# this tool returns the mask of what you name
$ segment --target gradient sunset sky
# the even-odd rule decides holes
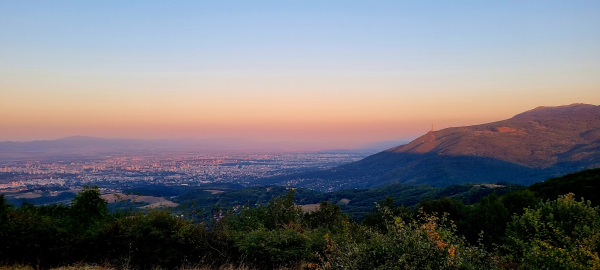
[[[576,103],[600,104],[600,1],[216,1],[22,1],[2,0],[0,4],[0,140],[26,141],[80,135],[110,138],[213,138],[223,137],[295,142],[301,145],[329,148],[352,147],[375,141],[410,139],[427,132],[433,123],[435,129],[497,121],[539,106],[554,106]]]

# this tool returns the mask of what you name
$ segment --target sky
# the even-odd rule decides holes
[[[171,139],[180,138],[241,138],[248,140],[291,142],[308,147],[325,148],[350,148],[378,141],[412,139],[432,129],[478,124],[505,119],[538,106],[555,106],[576,103],[600,105],[600,1],[225,1],[24,1],[2,0],[0,4],[0,141],[45,140],[77,135],[110,138]]]

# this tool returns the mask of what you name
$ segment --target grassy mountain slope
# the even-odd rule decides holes
[[[540,107],[505,120],[481,125],[450,128],[430,132],[409,143],[370,156],[362,160],[327,170],[266,179],[261,183],[301,186],[319,190],[329,191],[350,188],[378,187],[398,183],[443,186],[472,182],[479,183],[489,183],[505,181],[526,185],[549,178],[600,166],[600,106],[581,104],[574,104],[569,106],[551,107]]]

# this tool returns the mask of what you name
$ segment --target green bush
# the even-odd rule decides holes
[[[242,207],[239,212],[233,211],[230,209],[224,217],[224,222],[229,230],[245,232],[255,230],[263,227],[270,230],[282,228],[290,223],[300,223],[303,216],[302,208],[294,203],[294,190],[290,190],[285,196],[282,195],[276,198],[273,198],[265,205],[259,203],[256,207],[252,207],[248,204]]]
[[[191,260],[198,259],[204,255],[203,252],[206,248],[206,232],[202,226],[197,224],[193,224],[188,221],[175,216],[172,212],[164,210],[156,210],[146,213],[140,213],[120,219],[113,225],[118,227],[106,232],[103,238],[112,241],[107,247],[112,247],[114,251],[126,256],[123,258],[129,263],[135,266],[146,268],[153,266],[162,266],[171,268],[182,265],[187,260]],[[110,257],[120,257],[118,253]]]
[[[496,265],[486,251],[482,248],[470,246],[463,238],[456,235],[456,228],[452,226],[447,227],[448,222],[445,217],[440,218],[421,212],[418,219],[414,219],[408,222],[397,216],[393,216],[388,208],[381,209],[383,217],[393,217],[387,220],[387,233],[365,229],[364,232],[367,236],[364,241],[346,241],[338,243],[328,240],[328,248],[321,266],[330,269],[495,269]]]
[[[62,226],[60,222],[47,216],[40,215],[35,207],[21,207],[16,210],[8,212],[5,219],[2,223],[1,237],[0,241],[2,246],[1,253],[3,260],[13,263],[26,263],[34,265],[56,264],[63,256],[63,247],[69,242],[70,238],[68,229]]]
[[[85,226],[93,222],[100,220],[108,215],[108,202],[102,198],[99,190],[97,186],[92,187],[84,186],[83,190],[72,200],[72,207],[71,205],[72,216],[80,222]]]
[[[246,257],[247,262],[254,266],[269,269],[280,267],[298,267],[302,261],[306,261],[311,256],[310,243],[310,239],[295,228],[286,228],[274,230],[269,230],[262,228],[247,234],[238,240],[236,245]]]
[[[545,202],[532,209],[528,207],[522,216],[514,216],[507,228],[507,243],[504,247],[507,253],[506,258],[522,263],[523,269],[600,269],[600,261],[598,255],[600,248],[600,222],[599,209],[592,207],[590,202],[577,202],[572,194],[561,196],[556,200]]]
[[[480,240],[488,250],[492,250],[494,248],[494,244],[501,244],[503,240],[506,225],[511,219],[511,214],[504,204],[500,197],[495,194],[493,194],[483,198],[481,201],[471,206],[467,222],[463,223],[464,229],[463,229],[465,237],[472,243],[478,240],[483,231],[483,239]]]
[[[340,232],[346,227],[347,227],[350,221],[350,218],[347,214],[343,213],[340,206],[329,202],[324,201],[319,203],[318,210],[311,212],[305,214],[303,219],[308,226],[313,229],[319,228],[323,228],[331,232]]]
[[[395,206],[394,200],[391,196],[387,196],[386,198],[380,201],[375,203],[375,207],[371,209],[371,211],[366,214],[362,224],[383,233],[387,232],[387,223],[386,218],[389,219],[389,217],[384,216],[384,213],[379,209],[385,208],[389,209],[388,213],[394,216],[400,217],[406,221],[410,220],[414,218],[410,210],[402,205],[398,207]]]

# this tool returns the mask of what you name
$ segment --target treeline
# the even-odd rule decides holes
[[[381,188],[367,189],[350,189],[325,193],[303,188],[295,188],[295,203],[302,205],[318,203],[322,201],[327,201],[340,205],[341,209],[356,221],[361,221],[374,206],[374,202],[383,200],[387,197],[392,197],[397,205],[404,205],[408,207],[416,206],[425,199],[436,199],[442,197],[447,197],[459,200],[466,204],[472,204],[493,193],[500,195],[526,187],[509,183],[498,183],[493,185],[468,184],[454,185],[446,187],[437,187],[425,185],[418,185],[396,184]],[[217,204],[223,207],[242,205],[249,203],[267,203],[271,198],[286,194],[291,187],[277,186],[261,186],[233,189],[222,186],[216,188],[204,187],[186,191],[172,200],[183,205],[193,205],[198,208],[209,208]],[[153,195],[158,193],[151,192],[150,188],[135,188],[127,191],[144,195]],[[207,192],[216,190],[221,191],[218,193]]]
[[[145,269],[158,267],[172,269],[184,266],[219,267],[225,265],[248,266],[259,269],[286,267],[296,269],[600,269],[600,209],[570,194],[549,198],[544,196],[555,196],[549,189],[532,187],[500,195],[492,194],[471,205],[466,205],[460,200],[449,198],[421,201],[419,207],[409,208],[396,205],[391,197],[380,201],[362,222],[356,222],[341,210],[340,206],[329,202],[321,202],[318,210],[306,213],[295,203],[293,190],[264,204],[223,209],[193,210],[184,213],[164,210],[136,211],[109,211],[97,188],[87,188],[77,195],[70,206],[56,205],[36,206],[25,204],[15,208],[0,196],[0,261],[5,264],[21,263],[44,268],[82,263],[110,265],[116,267]],[[583,187],[594,188],[600,180],[600,170],[589,170],[540,184],[545,187],[567,182],[574,186],[567,192]],[[578,185],[578,181],[588,181],[590,185]]]

